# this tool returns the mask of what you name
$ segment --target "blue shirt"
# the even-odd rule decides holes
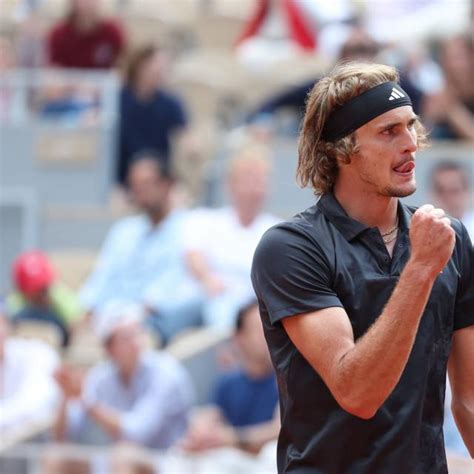
[[[272,419],[278,400],[278,396],[276,380],[273,373],[264,378],[254,379],[251,378],[241,370],[239,370],[228,374],[222,375],[217,384],[214,396],[214,402],[221,410],[226,419],[232,426],[239,427],[252,425],[268,421]]]
[[[171,356],[163,352],[147,352],[142,354],[140,363],[129,384],[124,384],[115,365],[110,360],[102,363],[92,369],[86,379],[84,394],[86,401],[91,404],[96,402],[120,412],[122,439],[155,449],[166,449],[178,440],[186,431],[188,415],[194,399],[194,391],[189,376],[181,364]],[[88,444],[101,445],[111,444],[113,440],[89,417],[81,404],[73,401],[68,406],[68,436],[71,441]]]
[[[152,98],[146,101],[139,100],[130,87],[124,87],[121,93],[120,112],[121,116],[118,177],[120,182],[124,181],[128,164],[132,155],[137,152],[146,149],[153,149],[160,153],[168,161],[170,153],[170,139],[173,132],[185,126],[187,122],[187,116],[182,102],[178,97],[161,90],[156,91]]]
[[[159,312],[175,302],[184,300],[187,295],[197,291],[195,283],[188,274],[185,265],[182,227],[187,211],[172,211],[159,225],[153,226],[147,216],[141,215],[124,218],[114,225],[105,239],[95,270],[86,282],[80,293],[81,302],[86,310],[100,311],[101,306],[107,302],[118,298],[148,305]]]

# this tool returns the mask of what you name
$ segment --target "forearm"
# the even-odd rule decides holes
[[[278,419],[273,419],[267,422],[243,428],[237,429],[236,430],[237,447],[253,453],[258,453],[265,444],[277,438],[280,430],[280,424]]]
[[[202,283],[204,283],[210,278],[211,274],[209,267],[206,262],[204,256],[198,251],[189,251],[186,256],[186,261],[189,269],[191,273],[196,279]]]
[[[446,117],[448,121],[452,127],[461,138],[470,140],[474,140],[474,119],[472,115],[467,108],[462,105],[463,104],[455,103],[450,106],[446,112]]]
[[[339,403],[348,411],[363,418],[370,418],[386,400],[398,382],[406,364],[413,346],[420,321],[432,288],[434,278],[423,269],[410,261],[406,266],[383,312],[363,337],[356,342],[353,347],[343,354],[337,362],[334,388],[339,397]]]
[[[67,424],[67,413],[68,399],[65,397],[63,397],[60,404],[59,411],[57,416],[52,430],[54,439],[57,441],[62,441],[66,440]]]
[[[452,409],[456,424],[467,448],[472,458],[474,458],[474,399],[465,401],[459,400],[453,397]]]
[[[120,422],[120,418],[117,412],[98,403],[94,403],[86,406],[87,412],[92,419],[99,425],[101,426],[106,433],[110,436],[115,439],[119,439],[122,435],[122,431]]]

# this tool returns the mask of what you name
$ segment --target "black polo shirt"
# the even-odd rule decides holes
[[[447,468],[442,427],[447,362],[454,330],[474,324],[474,258],[472,245],[466,230],[458,220],[452,222],[456,233],[455,250],[447,266],[436,280],[422,318],[413,348],[400,380],[392,393],[373,418],[365,420],[352,415],[340,408],[323,381],[292,343],[280,322],[283,318],[328,307],[343,307],[348,314],[356,340],[362,336],[381,313],[395,286],[410,254],[408,231],[410,221],[415,209],[399,203],[398,209],[400,228],[392,259],[388,253],[378,229],[367,227],[348,216],[332,194],[326,194],[315,205],[287,222],[279,224],[266,232],[256,250],[252,270],[252,280],[258,299],[266,338],[278,378],[282,425],[279,438],[277,460],[279,472],[336,474],[345,473],[447,473]]]

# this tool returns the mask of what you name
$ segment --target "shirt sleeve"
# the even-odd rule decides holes
[[[454,330],[462,329],[469,326],[474,325],[474,249],[467,231],[465,227],[461,224],[460,248],[461,256],[461,271],[457,294],[456,295],[456,304],[454,318]]]
[[[179,97],[173,97],[173,98],[169,112],[170,112],[169,119],[172,124],[172,129],[177,130],[186,127],[188,120],[187,114],[183,103]]]
[[[258,245],[254,256],[252,268],[252,282],[259,301],[266,307],[272,324],[286,317],[330,307],[339,307],[343,306],[332,287],[332,272],[328,261],[323,252],[316,242],[300,230],[278,225],[266,232]]]
[[[121,234],[119,224],[116,224],[110,231],[106,238],[101,250],[97,263],[93,271],[81,289],[79,295],[80,303],[85,311],[93,310],[106,300],[107,292],[110,285],[111,278],[114,274],[115,264],[117,257],[121,253],[120,238]]]
[[[173,420],[180,416],[187,417],[189,411],[193,400],[193,391],[188,379],[183,376],[181,367],[173,367],[173,373],[168,374],[169,379],[165,379],[162,374],[161,378],[154,377],[153,381],[135,404],[132,409],[121,415],[121,421],[122,437],[127,440],[146,445],[150,443],[154,435],[166,426]]]

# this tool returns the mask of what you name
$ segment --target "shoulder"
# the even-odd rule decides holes
[[[216,391],[219,393],[233,393],[248,382],[248,378],[242,370],[238,369],[232,371],[220,374],[217,379],[216,384]]]
[[[182,109],[184,106],[182,99],[176,94],[170,91],[166,90],[159,90],[156,96],[156,100],[162,104],[171,108]]]
[[[259,251],[265,250],[278,251],[297,249],[299,245],[309,245],[318,247],[318,236],[322,231],[320,224],[321,213],[313,207],[293,217],[292,219],[280,222],[271,226],[263,235],[257,249]]]
[[[162,382],[166,381],[179,384],[183,382],[184,379],[187,384],[188,373],[180,361],[170,354],[164,351],[150,351],[144,354],[143,361],[144,366]]]
[[[132,232],[138,229],[142,229],[146,224],[146,218],[141,215],[135,215],[131,216],[125,217],[115,222],[110,229],[108,235],[111,236],[117,236],[125,234],[129,235]]]
[[[64,36],[68,35],[71,29],[69,22],[65,21],[61,21],[52,26],[52,27],[49,33],[49,37],[51,41],[56,41],[63,38]]]
[[[30,363],[34,362],[35,367],[37,368],[41,365],[42,367],[46,366],[55,367],[59,361],[58,355],[52,347],[43,341],[31,339],[26,339],[13,337],[8,339],[6,345],[6,352],[9,357],[13,357],[16,359],[21,359]]]
[[[121,39],[123,35],[123,29],[121,24],[117,21],[113,19],[104,19],[101,24],[100,29],[101,27],[102,34],[112,37]]]

